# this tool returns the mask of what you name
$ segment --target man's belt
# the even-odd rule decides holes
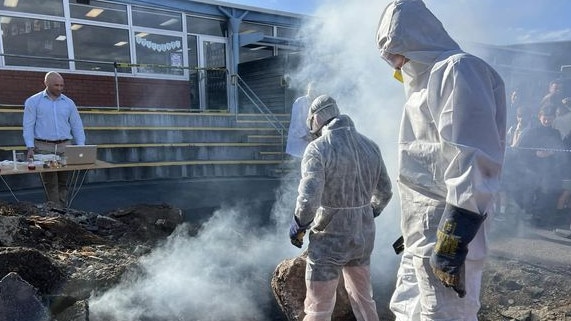
[[[36,137],[35,141],[46,143],[56,144],[60,144],[68,141],[71,139],[55,140],[51,140],[37,139]]]

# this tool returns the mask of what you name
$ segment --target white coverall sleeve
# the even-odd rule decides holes
[[[435,118],[441,139],[442,150],[447,166],[444,173],[444,179],[447,190],[446,203],[480,214],[487,213],[491,208],[495,194],[499,191],[501,171],[505,148],[506,111],[503,81],[488,65],[478,58],[468,55],[459,59],[452,57],[445,63],[434,67],[429,84],[428,105]]]
[[[301,97],[296,100],[292,106],[291,120],[291,124],[288,135],[291,135],[298,138],[304,138],[309,134],[309,130],[306,125],[306,120],[308,112],[307,103],[308,105],[308,99],[305,99],[305,97]]]
[[[384,162],[381,156],[381,163],[379,177],[377,184],[373,192],[371,203],[375,216],[378,216],[383,210],[389,202],[392,197],[392,187],[391,182],[386,169]],[[379,153],[380,156],[380,150]]]
[[[316,148],[315,144],[309,144],[303,156],[301,167],[302,175],[298,189],[298,196],[296,204],[295,215],[298,219],[298,222],[303,226],[310,224],[314,220],[317,210],[321,203],[322,194],[324,189],[325,177],[323,160],[321,155]]]

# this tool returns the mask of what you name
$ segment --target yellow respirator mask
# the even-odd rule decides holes
[[[394,78],[398,81],[402,83],[404,82],[402,74],[402,71],[399,69],[395,69],[393,75]]]

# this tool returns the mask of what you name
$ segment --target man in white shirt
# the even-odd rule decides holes
[[[71,144],[73,139],[77,145],[85,145],[85,135],[82,121],[74,101],[63,94],[64,84],[63,78],[59,73],[51,71],[46,73],[44,81],[46,89],[26,99],[23,119],[23,136],[27,149],[27,158],[33,158],[34,153],[47,154],[55,154],[62,155],[65,151],[65,146]],[[64,208],[67,204],[67,197],[68,191],[67,187],[68,171],[63,171],[55,172],[41,173],[48,203],[53,201],[53,205]]]

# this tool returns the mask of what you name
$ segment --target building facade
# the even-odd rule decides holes
[[[295,38],[306,16],[242,6],[234,6],[217,1],[166,0],[162,1],[138,0],[5,0],[0,6],[0,22],[2,33],[0,44],[0,76],[3,80],[0,85],[0,105],[21,105],[27,96],[43,89],[43,74],[52,69],[63,74],[66,81],[66,92],[81,106],[120,108],[161,108],[194,111],[236,112],[242,98],[237,82],[256,70],[256,61],[262,61],[271,69],[279,68],[291,60],[287,57],[301,48]],[[255,79],[285,92],[284,85],[275,71],[271,82],[259,76]]]

